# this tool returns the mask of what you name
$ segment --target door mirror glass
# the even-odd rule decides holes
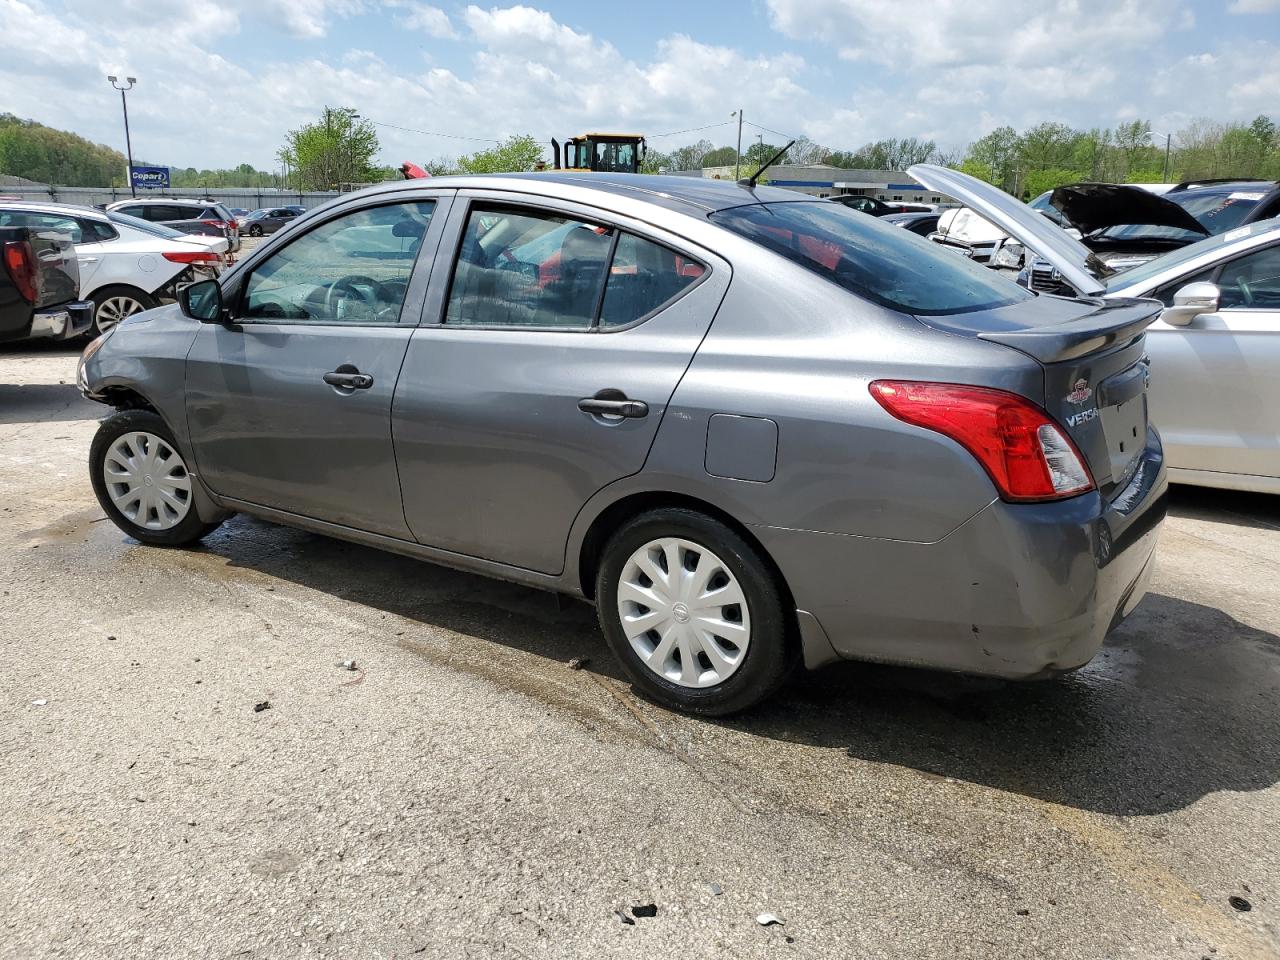
[[[1190,324],[1196,317],[1218,311],[1220,302],[1220,292],[1217,285],[1207,282],[1193,282],[1182,287],[1174,294],[1172,306],[1166,308],[1159,318],[1170,325],[1183,326]]]
[[[215,280],[205,280],[185,287],[178,292],[178,301],[182,312],[187,316],[205,323],[219,322],[223,315],[223,304],[220,284]]]

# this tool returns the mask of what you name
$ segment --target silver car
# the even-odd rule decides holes
[[[1197,485],[1280,494],[1280,218],[1253,222],[1182,247],[1121,273],[1113,273],[1088,247],[1004,193],[956,171],[923,166],[912,170],[936,188],[950,191],[1038,254],[1024,276],[1032,290],[1111,299],[1152,298],[1164,306],[1159,318],[1147,331],[1146,344],[1151,370],[1150,405],[1165,442],[1171,481]]]
[[[90,475],[102,507],[126,534],[148,545],[188,545],[235,511],[594,601],[606,639],[640,692],[676,708],[714,716],[747,708],[775,690],[799,662],[811,668],[843,658],[889,661],[1012,678],[1040,677],[1082,666],[1145,592],[1168,483],[1159,436],[1147,422],[1145,332],[1159,304],[1041,297],[916,235],[838,205],[785,191],[694,179],[564,173],[405,181],[338,198],[273,236],[221,279],[187,287],[179,304],[131,317],[86,349],[79,377],[85,395],[117,408],[92,441]]]

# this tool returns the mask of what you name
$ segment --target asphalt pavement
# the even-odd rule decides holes
[[[74,351],[35,346],[0,353],[0,958],[173,957],[1168,958],[1227,960],[1280,957],[1280,498],[1176,489],[1151,593],[1088,668],[1058,680],[1023,685],[853,663],[798,677],[763,709],[726,721],[691,720],[640,700],[623,680],[585,605],[238,516],[193,551],[146,548],[120,534],[93,500],[84,460],[101,408],[74,390]]]

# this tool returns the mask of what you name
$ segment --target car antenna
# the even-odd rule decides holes
[[[793,139],[749,177],[740,179],[738,183],[749,188],[754,189],[760,176],[770,167],[776,163],[794,144],[796,141]]]

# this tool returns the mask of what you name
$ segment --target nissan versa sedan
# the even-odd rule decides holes
[[[340,197],[274,235],[222,278],[187,286],[178,304],[130,317],[86,348],[78,379],[85,395],[114,407],[90,446],[91,481],[104,510],[125,533],[146,545],[189,545],[238,512],[594,601],[605,638],[639,691],[671,707],[714,716],[744,709],[771,694],[799,662],[812,668],[843,658],[888,661],[1011,678],[1043,677],[1082,666],[1145,592],[1167,487],[1160,439],[1147,420],[1144,332],[1160,304],[1042,297],[911,233],[838,205],[773,188],[678,178],[569,173],[407,180]]]

